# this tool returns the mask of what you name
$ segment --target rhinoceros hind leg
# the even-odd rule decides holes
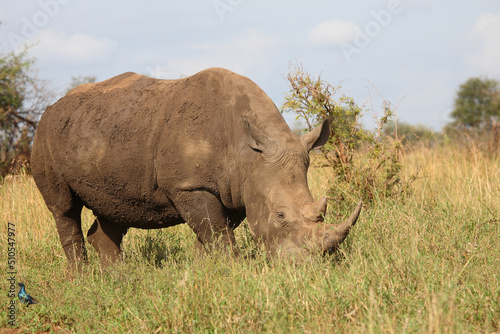
[[[55,174],[51,168],[46,168],[40,162],[39,170],[35,170],[34,176],[38,187],[46,203],[54,218],[61,243],[67,259],[69,272],[81,269],[81,265],[87,261],[87,257],[81,225],[81,211],[83,207],[83,203],[64,181]]]
[[[79,206],[76,206],[64,211],[60,211],[56,208],[52,208],[53,215],[56,222],[57,229],[63,249],[68,261],[68,268],[70,272],[81,269],[81,264],[86,263],[87,261],[87,257],[82,230],[81,229],[81,218],[80,216],[83,205]]]
[[[96,218],[87,235],[89,243],[94,247],[101,256],[104,265],[108,265],[117,262],[121,257],[121,250],[120,245],[124,235],[126,234],[127,228],[117,224],[112,223],[101,217]]]

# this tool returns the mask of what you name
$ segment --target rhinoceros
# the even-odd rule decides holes
[[[362,205],[361,201],[347,221],[335,225],[322,222],[327,206],[326,197],[314,202],[307,183],[307,172],[309,164],[309,151],[323,145],[329,138],[331,121],[327,120],[307,134],[300,136],[293,133],[270,98],[250,79],[222,68],[211,68],[180,80],[160,80],[129,72],[99,83],[80,85],[47,109],[40,120],[34,141],[31,161],[34,180],[55,220],[61,243],[70,266],[76,266],[87,261],[81,222],[81,211],[84,206],[92,210],[96,218],[87,235],[88,241],[99,252],[104,263],[112,263],[120,258],[120,244],[128,228],[155,229],[187,223],[196,234],[198,248],[214,245],[226,245],[231,249],[235,248],[234,230],[246,217],[250,233],[271,255],[294,256],[318,252],[333,252],[345,238],[357,219]]]

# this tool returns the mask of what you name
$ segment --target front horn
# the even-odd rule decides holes
[[[346,238],[348,234],[351,229],[356,223],[362,208],[362,201],[360,201],[354,211],[349,218],[340,224],[330,225],[324,228],[323,235],[321,239],[323,251],[331,253],[335,252],[338,247]]]

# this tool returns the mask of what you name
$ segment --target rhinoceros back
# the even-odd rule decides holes
[[[43,177],[36,177],[49,169],[69,186],[85,203],[99,215],[113,219],[118,216],[121,221],[133,225],[135,221],[162,221],[177,214],[170,204],[169,191],[182,188],[189,189],[204,188],[223,197],[230,197],[227,166],[227,160],[231,153],[228,145],[237,145],[237,125],[242,115],[254,118],[249,97],[256,96],[253,103],[263,102],[275,108],[269,98],[250,80],[223,69],[209,69],[189,78],[178,80],[159,80],[132,73],[126,73],[100,83],[80,85],[46,110],[40,121],[33,148],[33,165],[35,181]]]

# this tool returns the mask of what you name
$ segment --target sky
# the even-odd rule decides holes
[[[272,99],[279,109],[290,86],[285,79],[290,64],[302,64],[304,70],[336,86],[342,85],[341,93],[352,97],[367,108],[363,123],[371,125],[374,115],[380,114],[384,98],[397,107],[397,118],[403,122],[426,125],[437,130],[449,122],[455,96],[460,85],[471,77],[484,77],[500,80],[500,0],[373,0],[369,1],[309,0],[187,0],[183,1],[153,0],[0,0],[0,53],[21,50],[26,43],[30,45],[29,54],[37,58],[36,66],[38,78],[48,80],[59,98],[70,85],[72,76],[96,76],[99,81],[130,71],[158,78],[177,79],[210,67],[223,67],[248,77],[258,84]],[[299,126],[292,115],[286,115],[287,122],[293,127]]]

